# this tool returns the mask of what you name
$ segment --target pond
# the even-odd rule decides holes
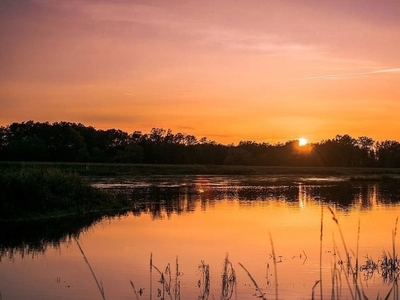
[[[320,177],[207,176],[161,177],[154,176],[149,178],[137,177],[128,179],[108,178],[98,179],[92,184],[132,200],[133,209],[123,212],[113,212],[23,224],[3,224],[0,233],[0,299],[155,299],[319,299],[323,298],[352,299],[359,293],[371,298],[384,297],[391,291],[391,297],[397,297],[397,279],[400,269],[397,259],[398,244],[397,220],[400,210],[400,188],[397,182],[353,182],[337,177]]]

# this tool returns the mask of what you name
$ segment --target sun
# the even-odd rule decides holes
[[[308,144],[308,142],[306,138],[301,137],[301,138],[298,139],[299,146],[304,146]]]

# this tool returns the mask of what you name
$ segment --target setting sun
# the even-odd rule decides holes
[[[305,146],[308,142],[306,138],[300,138],[298,139],[299,145],[300,146]]]

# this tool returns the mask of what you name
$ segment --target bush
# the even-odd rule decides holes
[[[56,169],[42,169],[28,168],[19,170],[7,170],[0,172],[0,219],[6,220],[20,218],[25,219],[51,216],[70,213],[81,213],[89,211],[115,208],[122,207],[126,204],[117,199],[113,196],[106,193],[91,186],[80,178],[77,174],[64,173]]]

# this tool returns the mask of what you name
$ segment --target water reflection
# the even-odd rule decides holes
[[[118,217],[128,212],[113,212],[104,214],[89,214],[82,216],[72,216],[45,220],[41,220],[26,222],[6,222],[0,225],[0,263],[3,258],[13,259],[14,255],[18,255],[22,257],[27,256],[34,256],[45,252],[48,247],[58,248],[63,243],[70,243],[73,238],[78,238],[81,233],[86,231],[100,222],[104,219]]]
[[[114,293],[115,298],[122,298],[119,293],[121,289],[128,289],[124,297],[138,296],[148,300],[149,292],[153,291],[153,298],[193,299],[193,295],[203,300],[214,298],[229,299],[234,295],[239,299],[255,299],[262,295],[254,290],[254,285],[237,263],[242,263],[268,298],[273,298],[277,284],[271,246],[267,232],[272,232],[279,274],[279,296],[286,299],[295,298],[306,298],[311,295],[312,287],[319,278],[319,235],[321,207],[325,208],[324,225],[324,279],[325,288],[335,275],[336,280],[344,274],[355,274],[347,268],[349,260],[356,267],[365,281],[383,294],[386,287],[376,283],[380,277],[391,283],[397,282],[399,266],[398,261],[382,255],[382,249],[387,249],[393,254],[390,235],[398,208],[400,189],[395,183],[349,182],[344,181],[324,182],[287,181],[262,183],[256,181],[232,179],[215,180],[204,177],[195,181],[186,180],[175,184],[159,180],[150,184],[115,186],[102,183],[102,187],[117,195],[131,200],[132,208],[128,212],[50,220],[26,224],[22,223],[8,223],[0,227],[0,258],[5,262],[17,257],[45,253],[48,247],[57,248],[69,243],[75,238],[83,239],[82,246],[95,270],[107,270],[99,274],[105,285],[106,293]],[[350,254],[342,252],[337,232],[336,239],[332,233],[335,228],[326,206],[332,207],[341,218],[341,224]],[[155,251],[157,260],[151,263],[154,280],[153,287],[149,286],[149,269],[148,254]],[[13,266],[6,265],[6,271],[0,270],[0,279],[12,274]],[[79,265],[83,257],[77,255],[75,259],[64,264]],[[362,221],[360,242],[357,236],[357,218]],[[356,266],[355,259],[360,244],[360,261]],[[112,283],[113,277],[123,277],[125,281]],[[390,213],[390,207],[397,207],[397,211]],[[228,251],[229,259],[221,260]],[[340,249],[343,258],[337,258]],[[179,253],[179,262],[173,263]],[[317,284],[315,294],[319,293]]]
[[[204,212],[209,206],[214,205],[215,201],[226,199],[231,200],[239,200],[241,204],[247,205],[247,201],[262,201],[277,200],[294,203],[298,202],[300,208],[305,208],[308,201],[317,201],[339,206],[345,209],[356,206],[360,209],[367,210],[380,205],[396,204],[400,202],[400,190],[399,185],[392,183],[368,183],[336,182],[335,183],[313,184],[295,183],[288,185],[250,186],[246,185],[238,186],[212,186],[208,185],[176,186],[159,186],[139,187],[121,190],[109,189],[112,193],[123,194],[135,203],[134,215],[139,215],[144,212],[150,213],[153,219],[161,219],[165,217],[169,217],[174,213],[178,214],[194,212],[199,204]]]
[[[0,258],[17,253],[23,256],[29,254],[44,252],[47,246],[57,247],[62,242],[68,241],[73,237],[78,237],[81,232],[86,230],[106,218],[112,218],[129,212],[135,216],[140,216],[144,213],[149,214],[153,220],[159,220],[170,217],[174,214],[184,214],[194,212],[199,205],[202,211],[214,206],[216,201],[223,200],[233,201],[239,199],[239,206],[246,206],[253,201],[268,201],[275,200],[298,204],[300,209],[305,209],[310,201],[315,201],[330,204],[344,209],[355,208],[367,211],[380,205],[388,205],[400,203],[400,186],[395,183],[364,183],[340,182],[317,184],[294,183],[285,185],[254,186],[246,185],[231,186],[210,184],[209,180],[203,179],[192,185],[176,186],[152,185],[143,187],[139,186],[132,188],[116,189],[112,186],[109,191],[116,194],[120,197],[127,197],[132,200],[133,206],[129,211],[121,212],[113,212],[105,214],[89,214],[82,217],[77,216],[24,223],[18,222],[14,223],[9,222],[4,226],[0,226]],[[103,189],[108,187],[103,184]]]

